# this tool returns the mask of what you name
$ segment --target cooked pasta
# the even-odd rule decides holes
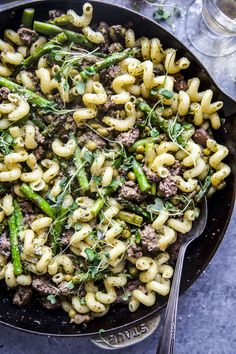
[[[158,38],[137,37],[133,29],[120,26],[109,26],[103,23],[96,26],[92,23],[93,9],[91,4],[85,3],[80,15],[71,9],[63,13],[52,11],[47,26],[38,21],[34,21],[34,29],[26,29],[23,23],[17,32],[7,28],[0,44],[0,280],[15,292],[13,303],[23,305],[17,292],[23,291],[30,297],[32,288],[44,299],[43,304],[48,308],[61,307],[76,324],[106,315],[112,305],[122,300],[132,313],[142,306],[153,306],[160,296],[168,295],[174,270],[171,247],[176,242],[179,233],[187,235],[200,212],[200,201],[205,196],[210,196],[225,185],[231,169],[227,163],[228,148],[217,141],[212,131],[220,128],[223,102],[216,100],[211,89],[201,89],[201,81],[198,77],[190,78],[184,72],[191,64],[188,58],[180,56],[174,48],[165,48]]]

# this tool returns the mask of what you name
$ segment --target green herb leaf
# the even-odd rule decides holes
[[[165,208],[163,200],[160,198],[155,198],[154,203],[155,204],[152,204],[148,205],[147,209],[149,210],[147,211],[154,212],[159,212]]]
[[[90,166],[91,165],[93,160],[93,156],[92,152],[87,149],[83,155],[83,161],[87,162]]]
[[[93,262],[97,256],[97,253],[95,252],[90,248],[86,248],[84,251],[87,256],[88,260],[91,262]]]
[[[136,244],[140,244],[141,242],[141,235],[139,230],[137,230],[135,234],[135,240]]]
[[[156,137],[160,134],[158,130],[155,128],[154,127],[151,131],[150,135],[152,136],[150,137]]]
[[[78,94],[83,95],[85,92],[85,83],[82,81],[78,81],[76,85],[76,89],[78,93]]]
[[[130,291],[125,292],[122,296],[122,300],[124,301],[128,301],[130,299],[131,295],[132,295]]]
[[[72,281],[71,281],[66,284],[66,288],[71,290],[74,289],[74,285]]]
[[[70,88],[69,83],[66,81],[64,81],[63,86],[64,90],[68,92]]]
[[[166,99],[170,99],[174,97],[174,92],[172,91],[167,90],[163,88],[162,87],[159,91],[159,95],[160,94],[166,98]]]
[[[76,223],[74,226],[74,227],[76,231],[80,231],[82,227],[83,226],[79,223]]]
[[[168,11],[162,8],[160,8],[155,11],[154,10],[153,17],[156,21],[165,21],[169,18],[171,17],[171,13]]]
[[[47,301],[48,299],[51,303],[52,304],[56,304],[57,301],[55,295],[48,295],[47,297]]]
[[[98,331],[100,335],[101,335],[106,332],[105,331],[102,327],[101,329],[98,330],[100,331]]]
[[[84,297],[80,299],[80,304],[82,305],[86,305],[86,301]]]

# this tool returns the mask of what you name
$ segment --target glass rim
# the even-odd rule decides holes
[[[205,6],[207,9],[210,15],[211,16],[212,16],[216,24],[218,24],[222,27],[236,35],[236,19],[233,19],[226,15],[217,5],[215,0],[202,0],[202,6]],[[211,10],[209,7],[210,2],[214,7],[214,10],[218,12],[219,16],[220,17],[216,19],[212,14]]]

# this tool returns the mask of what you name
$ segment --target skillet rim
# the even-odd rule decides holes
[[[200,60],[182,41],[160,24],[156,22],[152,19],[132,9],[124,7],[123,5],[118,5],[98,0],[87,0],[92,4],[105,6],[110,9],[118,8],[125,12],[129,12],[129,13],[139,17],[141,21],[150,22],[158,28],[160,28],[166,35],[180,46],[184,50],[191,55],[194,61],[205,74],[210,82],[214,87],[215,91],[221,93],[224,99],[228,99],[235,108],[235,115],[236,113],[236,99],[223,91],[218,85]],[[229,224],[231,220],[236,198],[236,173],[233,182],[233,194],[228,211],[227,218],[224,223],[221,233],[220,232],[221,237],[218,237],[216,244],[209,255],[204,259],[204,263],[199,272],[196,273],[188,283],[188,284],[184,291],[179,292],[181,295],[188,290],[191,286],[199,277],[210,263],[225,236]],[[39,332],[36,330],[31,330],[20,327],[18,325],[13,325],[0,319],[0,323],[8,327],[24,332],[36,335],[42,335],[42,336],[67,338],[78,337],[98,337],[99,332],[80,333],[74,334],[68,334]],[[124,325],[121,325],[114,328],[104,330],[104,334],[106,335],[127,329],[147,320],[152,318],[162,312],[166,305],[162,305],[161,307],[152,310],[147,314]],[[47,2],[51,2],[54,0],[21,0],[9,1],[7,0],[7,3],[0,4],[0,13],[11,10],[18,9],[22,7],[39,3],[42,4]],[[70,0],[77,5],[86,2],[83,0]],[[64,0],[58,0],[60,5]]]

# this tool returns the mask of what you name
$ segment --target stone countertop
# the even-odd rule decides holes
[[[212,261],[200,277],[181,298],[179,304],[176,345],[176,354],[236,354],[236,286],[235,273],[236,255],[235,251],[236,247],[235,231],[236,227],[236,209],[225,237]],[[59,339],[22,333],[0,324],[0,354],[59,354],[63,353],[72,354],[83,354],[88,353],[101,354],[105,351],[96,347],[86,339]],[[223,58],[213,58],[207,57],[193,50],[186,37],[185,30],[185,15],[191,0],[169,0],[167,4],[179,4],[181,11],[181,17],[174,20],[172,27],[163,23],[161,24],[172,32],[189,47],[204,64],[221,89],[236,98],[235,69],[236,53],[232,54]],[[143,342],[122,350],[117,350],[116,353],[123,354],[154,354],[157,343],[158,334],[154,334]],[[138,8],[144,15],[152,17],[154,6],[143,4]],[[105,0],[109,2],[118,3],[124,6],[132,7],[133,1],[129,0]]]

